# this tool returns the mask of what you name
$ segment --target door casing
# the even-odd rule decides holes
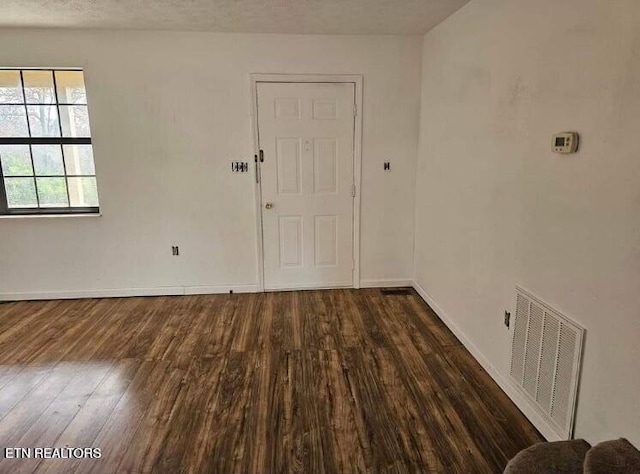
[[[353,177],[355,188],[355,196],[353,200],[353,258],[354,262],[353,279],[353,288],[360,288],[360,224],[361,190],[362,142],[362,95],[363,75],[273,74],[254,73],[250,75],[252,105],[251,109],[254,143],[254,154],[259,155],[259,143],[257,84],[263,82],[290,83],[349,83],[354,85],[355,91],[356,114],[354,124]],[[259,168],[254,167],[254,196],[256,215],[257,268],[258,272],[257,278],[260,291],[265,291],[264,276],[264,263],[262,221],[262,200],[261,179],[255,179]]]

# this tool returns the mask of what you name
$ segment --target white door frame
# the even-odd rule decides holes
[[[258,113],[257,90],[258,83],[266,82],[285,83],[350,83],[355,85],[355,94],[356,114],[354,122],[353,178],[355,189],[355,196],[353,200],[353,288],[360,288],[360,223],[361,189],[362,143],[362,97],[363,75],[304,74],[269,74],[255,73],[251,76],[251,89],[252,105],[251,109],[254,141],[254,154],[259,154]],[[254,193],[256,214],[258,286],[260,291],[265,291],[264,276],[264,266],[261,189],[261,180],[256,179],[256,173],[258,168],[254,167]]]

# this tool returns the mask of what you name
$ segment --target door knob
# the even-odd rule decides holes
[[[268,209],[272,209],[273,207],[273,203],[269,202],[267,203],[265,203],[265,208]]]

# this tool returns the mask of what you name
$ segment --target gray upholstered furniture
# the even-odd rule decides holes
[[[626,440],[622,439],[603,442],[593,447],[583,440],[562,441],[536,444],[518,453],[507,465],[504,474],[640,474],[640,452]]]
[[[585,455],[591,446],[585,440],[574,440],[570,441],[564,441],[544,443],[539,443],[521,451],[509,462],[503,474],[539,474],[543,473],[574,474],[578,473],[582,474]]]
[[[584,473],[589,474],[636,474],[640,473],[640,452],[625,439],[621,439],[603,442],[590,449],[586,454],[584,465]]]

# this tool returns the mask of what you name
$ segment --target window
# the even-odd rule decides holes
[[[99,206],[83,71],[67,69],[0,69],[0,214],[36,214],[99,213]]]

